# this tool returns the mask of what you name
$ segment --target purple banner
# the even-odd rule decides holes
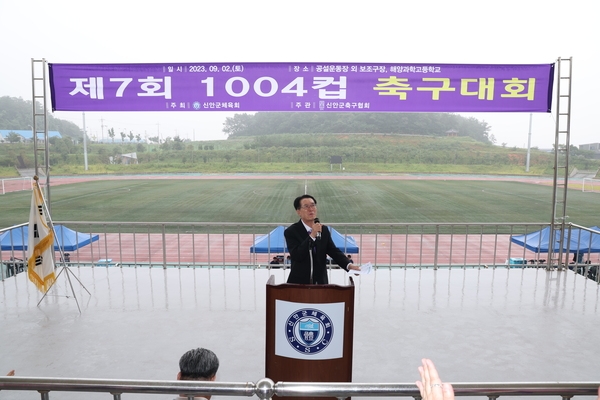
[[[51,97],[53,111],[257,111],[414,112],[551,112],[554,64],[518,65],[405,64],[321,63],[241,63],[237,64],[215,63],[179,63],[175,64],[49,64]]]

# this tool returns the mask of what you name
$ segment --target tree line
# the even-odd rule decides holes
[[[0,129],[30,130],[33,123],[33,118],[32,114],[33,109],[31,101],[7,96],[2,96],[0,99]],[[78,138],[82,138],[83,132],[77,125],[69,121],[59,119],[49,114],[48,117],[48,130],[60,132],[63,137],[69,137],[74,139]],[[37,102],[36,110],[42,113],[42,106]]]
[[[98,171],[109,165],[113,166],[112,171],[132,172],[132,165],[119,166],[120,155],[136,152],[139,164],[134,170],[138,172],[253,172],[285,172],[291,170],[320,171],[329,170],[331,156],[342,156],[344,167],[354,172],[375,172],[388,170],[410,172],[428,172],[444,170],[443,166],[464,166],[464,172],[477,173],[479,166],[497,166],[496,171],[501,174],[506,166],[525,167],[527,153],[525,149],[509,148],[482,143],[470,138],[410,136],[374,134],[279,134],[206,142],[175,141],[169,138],[160,144],[151,144],[131,142],[101,143],[87,143],[87,158],[90,166],[96,165]],[[83,144],[68,137],[61,138],[53,137],[50,141],[49,163],[54,170],[68,168],[71,173],[82,172],[84,157]],[[34,166],[33,143],[0,144],[0,167],[16,167],[21,159],[27,169]],[[538,172],[551,173],[554,162],[554,154],[533,148],[529,159]],[[599,169],[600,160],[592,159],[573,146],[571,150],[570,163],[572,167],[585,170]]]
[[[416,135],[424,135],[437,137],[452,136],[469,137],[481,142],[494,144],[497,140],[489,132],[491,128],[486,122],[449,113],[347,113],[325,112],[321,113],[313,112],[260,112],[255,114],[236,114],[232,117],[226,118],[223,131],[231,138],[247,136],[257,136],[277,134],[318,133],[370,133]]]

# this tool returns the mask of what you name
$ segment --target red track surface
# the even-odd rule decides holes
[[[274,254],[251,254],[250,248],[256,235],[210,234],[183,235],[167,234],[164,248],[161,234],[136,234],[134,242],[133,234],[101,234],[101,238],[91,246],[87,246],[72,254],[71,261],[88,263],[96,260],[109,258],[116,262],[131,264],[161,263],[189,265],[193,263],[217,265],[221,264],[234,265],[268,264]],[[437,261],[434,254],[435,239],[433,235],[370,235],[362,235],[359,245],[360,254],[353,256],[356,262],[371,262],[375,265],[403,265],[436,264],[471,265],[504,264],[508,256],[510,241],[508,235],[488,235],[482,238],[478,235],[456,235],[452,238],[448,235],[443,235],[438,238],[438,250]],[[511,257],[523,257],[523,247],[511,245]],[[531,252],[527,252],[526,258],[535,258]]]

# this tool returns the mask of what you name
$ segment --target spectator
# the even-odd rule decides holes
[[[454,400],[454,392],[451,384],[442,382],[432,361],[428,359],[422,359],[422,364],[424,365],[418,367],[419,372],[421,377],[421,381],[416,381],[416,385],[418,386],[422,399],[423,400]]]
[[[421,381],[416,381],[416,385],[418,386],[422,399],[423,400],[454,400],[454,391],[451,384],[442,382],[432,361],[428,359],[422,359],[423,365],[418,367],[419,372],[421,376]],[[600,400],[600,386],[597,393],[597,400]]]
[[[219,367],[219,361],[215,353],[207,349],[202,348],[198,348],[187,351],[180,359],[179,364],[180,371],[177,376],[177,380],[211,381],[215,381],[217,371]],[[204,399],[209,400],[211,396],[201,397],[196,396],[195,399]],[[186,397],[184,394],[179,397]]]

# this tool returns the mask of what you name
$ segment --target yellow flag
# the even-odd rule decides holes
[[[27,249],[28,277],[36,286],[41,291],[45,293],[55,281],[53,254],[54,233],[48,226],[42,193],[38,185],[37,181],[34,180],[28,231],[28,245]]]

